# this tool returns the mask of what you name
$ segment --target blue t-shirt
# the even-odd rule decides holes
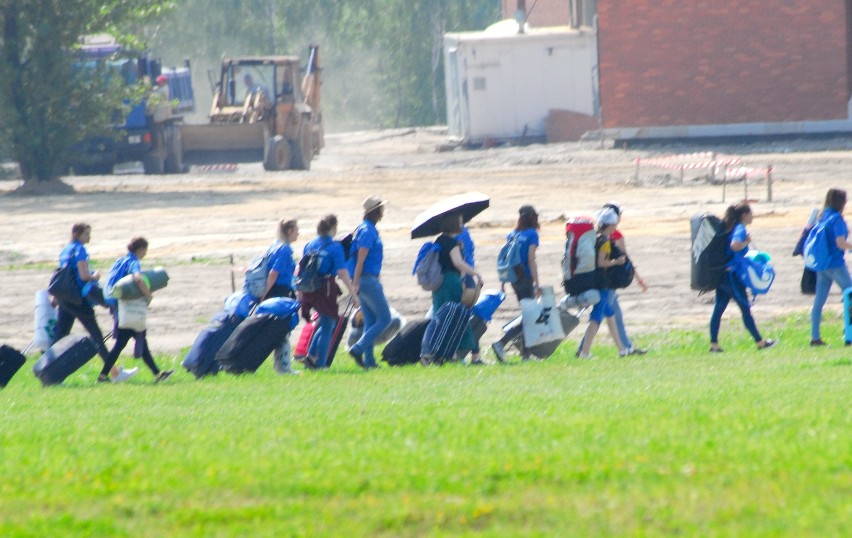
[[[357,260],[357,253],[360,248],[367,248],[368,252],[364,262],[362,273],[364,275],[373,275],[377,276],[380,274],[383,260],[383,245],[374,223],[368,220],[364,220],[356,229],[353,235],[353,240],[350,249],[349,269],[350,275],[354,277],[354,273]]]
[[[532,244],[537,247],[539,244],[539,237],[537,232],[534,228],[531,228],[520,231],[514,230],[507,235],[507,242],[517,235],[519,244],[521,265],[522,265],[527,276],[531,276],[531,271],[529,265],[529,248]]]
[[[826,230],[829,242],[830,261],[826,268],[833,268],[845,266],[845,251],[837,247],[837,238],[842,238],[846,239],[848,236],[848,228],[847,224],[843,218],[837,211],[832,208],[826,208],[819,222],[823,222],[833,217],[833,222],[828,225]]]
[[[474,258],[474,253],[475,247],[467,227],[463,227],[462,231],[455,237],[456,241],[461,244],[463,257],[465,262],[472,267],[475,267]]]
[[[750,248],[747,247],[735,252],[730,245],[735,242],[744,242],[748,236],[748,232],[743,224],[737,224],[732,231],[727,249],[728,254],[733,257],[726,266],[732,268],[736,268],[741,266],[744,262],[746,254]]]
[[[83,261],[88,262],[89,256],[83,244],[78,241],[73,241],[65,246],[59,256],[59,263],[60,267],[64,267],[70,263],[75,268],[79,262]],[[78,272],[77,277],[78,282],[82,287],[82,280]],[[73,252],[74,256],[72,260],[71,256]]]
[[[294,276],[296,265],[293,256],[293,251],[290,245],[286,243],[276,242],[270,248],[271,253],[269,257],[268,266],[270,270],[274,270],[278,272],[275,284],[285,286],[292,289]]]
[[[346,269],[346,265],[344,253],[342,245],[338,242],[334,241],[330,236],[318,236],[304,246],[303,255],[307,255],[310,251],[321,250],[319,270],[320,274],[326,276],[335,276],[340,269]]]
[[[141,267],[141,263],[137,257],[132,253],[129,253],[116,261],[110,271],[107,282],[106,293],[108,295],[110,291],[120,279],[128,275],[138,273],[142,271]]]

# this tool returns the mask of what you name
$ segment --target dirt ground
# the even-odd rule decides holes
[[[409,230],[416,214],[444,196],[475,189],[491,195],[491,207],[472,222],[477,263],[486,278],[486,288],[498,287],[494,261],[520,205],[531,202],[541,213],[543,222],[539,252],[541,280],[559,289],[564,216],[591,214],[605,201],[618,201],[625,209],[622,227],[632,259],[651,289],[643,294],[636,285],[620,293],[628,329],[642,345],[642,335],[663,328],[704,328],[710,317],[712,294],[700,297],[689,289],[689,218],[699,211],[723,212],[722,187],[688,175],[683,185],[662,170],[642,169],[639,184],[632,184],[636,157],[666,153],[714,150],[742,155],[749,166],[774,165],[773,200],[769,203],[765,181],[748,185],[756,216],[751,232],[755,247],[771,253],[779,277],[770,293],[757,301],[754,311],[759,324],[775,316],[808,310],[810,300],[797,290],[803,263],[789,254],[812,207],[819,205],[828,187],[852,188],[852,142],[846,139],[768,143],[722,147],[672,146],[638,150],[603,148],[596,142],[468,150],[436,151],[447,142],[445,129],[428,129],[362,132],[328,136],[327,145],[310,172],[265,173],[260,164],[239,165],[235,172],[201,172],[155,177],[132,173],[110,176],[65,178],[78,194],[30,197],[0,195],[0,312],[0,341],[21,348],[32,339],[34,293],[45,285],[73,222],[86,221],[94,225],[89,254],[105,273],[131,236],[142,234],[152,241],[146,266],[164,265],[172,275],[169,287],[157,293],[149,314],[149,339],[154,351],[174,353],[188,346],[232,289],[230,255],[238,267],[265,249],[274,236],[276,222],[283,217],[299,219],[302,233],[296,250],[313,237],[317,220],[329,211],[338,214],[341,230],[352,228],[360,221],[360,202],[375,192],[391,201],[379,228],[385,244],[383,281],[390,303],[410,319],[424,315],[430,300],[410,275],[412,262],[422,241],[409,241]],[[517,303],[510,297],[489,330],[489,338],[498,335],[500,324],[514,315]],[[722,333],[743,330],[735,306],[727,314]],[[727,203],[744,198],[743,183],[727,186]],[[20,181],[0,181],[0,194],[15,190]],[[839,292],[833,291],[829,308],[839,310]],[[106,312],[98,312],[102,327],[111,327]]]

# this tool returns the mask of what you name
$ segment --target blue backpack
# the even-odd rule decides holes
[[[823,271],[827,269],[831,259],[831,244],[828,229],[833,223],[837,216],[833,216],[818,223],[810,230],[804,244],[803,253],[805,267],[810,270],[816,272]]]
[[[269,260],[273,251],[271,246],[264,255],[254,258],[248,266],[245,272],[245,280],[243,290],[258,299],[263,298],[266,290],[266,286],[269,273]]]
[[[500,250],[497,260],[497,271],[500,282],[509,283],[513,283],[517,282],[522,264],[521,259],[521,251],[522,243],[519,239],[520,233],[515,233]]]

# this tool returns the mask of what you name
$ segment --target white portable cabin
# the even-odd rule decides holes
[[[591,28],[550,27],[538,29],[526,28],[524,33],[518,33],[518,23],[510,19],[496,24],[481,32],[449,33],[444,35],[444,50],[448,129],[451,137],[473,145],[489,139],[515,139],[523,137],[543,137],[545,133],[545,119],[550,109],[560,109],[597,117],[598,102],[596,85],[597,47],[595,30]]]

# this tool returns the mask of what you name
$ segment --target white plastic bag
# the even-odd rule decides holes
[[[540,299],[521,299],[522,322],[524,341],[524,347],[530,348],[540,344],[557,340],[561,341],[565,337],[558,309],[557,310],[554,294],[552,287],[543,287]]]
[[[121,329],[129,329],[137,332],[146,331],[147,315],[148,306],[144,297],[137,299],[122,299],[118,301],[118,327]]]
[[[47,291],[43,289],[36,292],[35,296],[34,329],[33,348],[45,351],[52,345],[54,337],[55,326],[57,321],[57,310],[51,303],[50,297]]]

